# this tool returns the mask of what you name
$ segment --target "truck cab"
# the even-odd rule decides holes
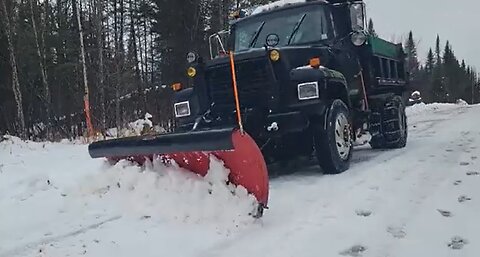
[[[352,140],[368,131],[372,136],[371,146],[375,148],[403,147],[406,142],[406,117],[404,113],[404,95],[408,79],[405,69],[405,56],[401,44],[394,44],[366,33],[365,5],[364,1],[318,0],[280,1],[241,12],[231,22],[228,30],[210,36],[210,54],[207,58],[198,56],[194,52],[188,55],[189,66],[186,72],[194,87],[177,91],[175,95],[174,111],[180,130],[188,131],[208,127],[214,128],[236,123],[236,111],[232,83],[231,64],[228,53],[233,53],[240,108],[246,130],[255,140],[265,155],[275,160],[288,158],[292,152],[302,155],[316,154],[323,169],[330,173],[337,173],[347,169],[352,150]],[[329,124],[339,122],[339,126],[329,128]],[[396,120],[395,124],[388,124],[388,120]]]

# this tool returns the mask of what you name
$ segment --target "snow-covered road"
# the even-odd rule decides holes
[[[213,188],[213,193],[209,194],[208,182],[196,180],[186,174],[161,167],[155,163],[143,170],[124,162],[110,168],[101,160],[90,160],[85,145],[24,143],[14,138],[0,143],[0,257],[29,256],[128,256],[211,257],[316,256],[369,256],[376,257],[437,256],[480,256],[480,224],[477,220],[480,210],[480,106],[434,104],[413,106],[408,109],[410,132],[407,148],[398,150],[376,151],[364,145],[355,150],[351,169],[341,175],[327,176],[316,173],[313,168],[305,168],[294,174],[277,177],[271,181],[270,208],[261,220],[253,221],[244,212],[252,204],[248,196],[232,197],[226,188]]]

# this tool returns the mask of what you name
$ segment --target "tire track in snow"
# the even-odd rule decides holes
[[[9,257],[18,256],[23,254],[28,251],[34,250],[40,246],[40,245],[49,244],[53,242],[56,242],[82,234],[86,233],[86,232],[100,228],[103,225],[120,219],[123,216],[115,216],[97,223],[92,224],[80,229],[69,232],[61,235],[55,236],[50,236],[40,240],[25,244],[21,246],[16,247],[10,250],[0,253],[0,257]]]

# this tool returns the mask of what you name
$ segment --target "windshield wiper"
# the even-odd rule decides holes
[[[260,33],[264,26],[266,22],[264,20],[260,26],[259,26],[254,35],[249,45],[249,48],[252,48],[255,44],[258,38]]]
[[[297,32],[300,27],[300,26],[303,22],[307,14],[305,13],[297,22],[291,34],[290,35],[287,45],[291,45],[290,44],[293,38]]]

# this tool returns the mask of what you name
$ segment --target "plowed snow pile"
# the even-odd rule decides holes
[[[112,167],[107,167],[100,174],[91,175],[81,181],[81,187],[74,194],[88,202],[100,198],[99,205],[112,205],[123,213],[131,214],[135,216],[154,217],[160,217],[164,220],[200,223],[206,223],[213,222],[222,224],[230,222],[241,223],[251,221],[252,217],[247,214],[254,210],[256,201],[243,187],[235,187],[226,184],[228,172],[219,161],[212,159],[211,169],[205,178],[179,168],[175,165],[166,167],[159,159],[147,163],[144,168],[136,166],[127,161],[122,161]]]
[[[35,194],[27,191],[48,191],[52,187],[76,202],[82,202],[86,206],[92,203],[105,209],[113,209],[127,215],[147,217],[153,217],[166,221],[176,220],[181,222],[206,223],[213,222],[223,224],[230,222],[234,225],[253,220],[249,213],[255,209],[255,198],[247,193],[243,187],[235,187],[226,183],[229,171],[225,169],[222,163],[212,157],[209,173],[204,177],[185,171],[174,163],[167,166],[159,160],[148,162],[142,167],[127,161],[122,161],[112,166],[101,160],[87,160],[97,164],[95,169],[87,170],[65,170],[61,171],[53,169],[56,163],[70,162],[74,165],[78,165],[78,161],[53,154],[49,154],[51,150],[59,146],[64,149],[72,150],[82,148],[83,154],[87,156],[87,149],[83,146],[78,146],[63,144],[24,142],[15,137],[9,137],[0,144],[2,160],[22,163],[22,170],[9,170],[10,165],[4,168],[5,172],[9,174],[8,179],[2,179],[2,184],[31,174],[27,181],[21,179],[17,180],[17,190],[25,190],[24,194]],[[31,163],[37,154],[44,156],[40,162],[53,164],[40,169],[42,163]],[[70,176],[79,176],[74,185],[70,183],[62,185],[63,180]],[[28,159],[22,159],[22,155],[29,155]],[[8,188],[6,183],[1,188]],[[7,195],[13,193],[5,191]]]
[[[156,160],[141,168],[124,160],[111,167],[105,160],[94,160],[89,157],[86,145],[67,143],[38,143],[29,141],[25,142],[15,137],[7,136],[0,143],[0,257],[9,257],[19,255],[40,245],[85,232],[98,226],[121,219],[126,225],[140,220],[179,225],[196,224],[214,228],[217,233],[227,233],[231,229],[237,230],[254,221],[249,213],[254,209],[255,200],[241,187],[226,186],[227,171],[219,161],[211,159],[212,167],[205,179],[174,166],[167,167]]]

